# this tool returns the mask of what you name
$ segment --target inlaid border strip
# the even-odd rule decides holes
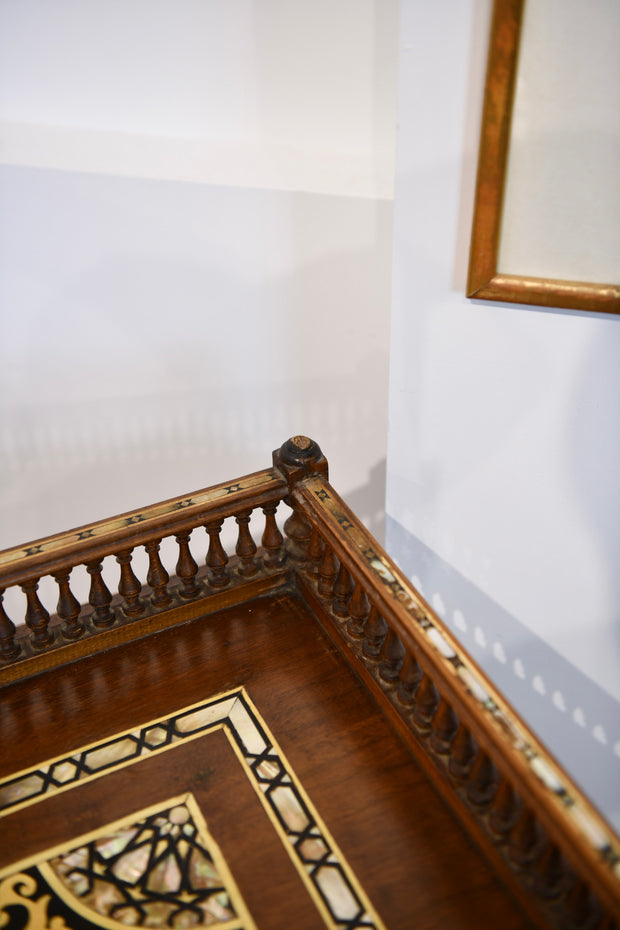
[[[503,736],[520,756],[536,780],[563,810],[572,825],[595,852],[614,879],[620,883],[620,841],[609,825],[575,789],[561,768],[535,744],[527,729],[521,726],[507,710],[483,675],[460,647],[457,640],[433,616],[421,598],[369,534],[355,519],[340,498],[322,478],[313,476],[304,480],[295,491],[295,495],[319,508],[326,523],[331,524],[336,535],[344,535],[374,575],[383,594],[403,607],[420,630],[448,675],[459,680],[460,684],[471,696],[492,725],[501,729]]]
[[[173,516],[181,511],[200,512],[201,508],[218,500],[224,501],[232,495],[261,488],[266,489],[272,484],[275,489],[282,484],[282,480],[272,469],[248,476],[228,485],[220,485],[197,492],[185,497],[172,499],[147,508],[122,515],[22,546],[0,551],[0,568],[11,565],[15,562],[41,555],[45,555],[64,549],[69,549],[85,541],[98,539],[131,527],[148,530],[148,524],[167,516]]]
[[[0,818],[76,787],[205,735],[216,730],[223,729],[275,830],[329,930],[386,930],[339,848],[301,785],[289,763],[244,689],[240,688],[184,708],[169,717],[155,719],[136,729],[128,730],[22,771],[0,781]]]

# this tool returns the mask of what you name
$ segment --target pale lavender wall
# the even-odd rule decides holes
[[[620,560],[618,475],[620,471],[620,318],[469,300],[464,297],[490,7],[488,0],[430,3],[421,0],[402,0],[397,157],[387,493],[387,547],[477,659],[615,822],[620,826]]]

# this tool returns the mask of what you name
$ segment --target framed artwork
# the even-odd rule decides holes
[[[620,59],[616,52],[620,33],[620,5],[596,0],[495,0],[489,46],[467,290],[467,297],[620,314],[620,256]]]

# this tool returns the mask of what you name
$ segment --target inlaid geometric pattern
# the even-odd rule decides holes
[[[43,542],[25,548],[20,546],[0,552],[0,566],[8,565],[23,558],[54,552],[85,540],[98,538],[115,531],[138,524],[160,519],[181,510],[191,512],[191,508],[198,512],[206,504],[238,492],[260,488],[265,491],[271,483],[276,487],[282,484],[282,479],[272,471],[248,476],[240,482],[230,485],[221,485],[196,493],[192,497],[174,499],[148,508],[142,512],[137,511],[122,517],[98,523],[80,530],[75,530],[49,538]]]
[[[17,774],[0,782],[0,818],[10,812],[39,802],[84,782],[92,780],[218,730],[223,730],[327,927],[339,930],[381,929],[383,925],[270,732],[243,688],[184,709],[167,718],[151,721],[138,729],[118,734],[113,738],[83,748],[70,755],[51,760],[40,766]]]
[[[70,927],[84,922],[89,926],[134,926],[158,928],[208,927],[212,930],[256,930],[218,848],[209,833],[192,796],[187,795],[169,800],[72,842],[69,848],[50,850],[39,856],[37,862],[7,877],[0,885],[0,927],[23,927],[24,908],[29,914],[28,927],[48,926],[69,914]]]

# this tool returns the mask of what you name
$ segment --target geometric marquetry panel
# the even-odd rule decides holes
[[[255,925],[248,913],[220,851],[209,832],[192,795],[188,794],[152,807],[72,841],[63,847],[45,851],[31,864],[25,863],[0,883],[0,927],[23,927],[24,911],[28,914],[27,927],[62,927],[67,926],[104,927],[140,926],[158,928],[209,927],[213,930],[255,930]]]
[[[219,730],[225,733],[262,806],[327,927],[331,930],[385,930],[382,922],[265,723],[242,687],[146,724],[9,777],[0,782],[0,817],[164,752]],[[254,926],[230,874],[191,794],[137,814],[122,824],[102,827],[93,838],[79,838],[66,847],[0,871],[4,897],[22,895],[22,909],[52,894],[79,902],[73,913],[97,912],[100,926],[194,927],[250,928]],[[14,882],[15,873],[30,868],[38,873],[26,872],[20,889]],[[41,907],[30,927],[46,927]],[[35,882],[47,884],[43,893]],[[0,900],[0,927],[4,924]]]

